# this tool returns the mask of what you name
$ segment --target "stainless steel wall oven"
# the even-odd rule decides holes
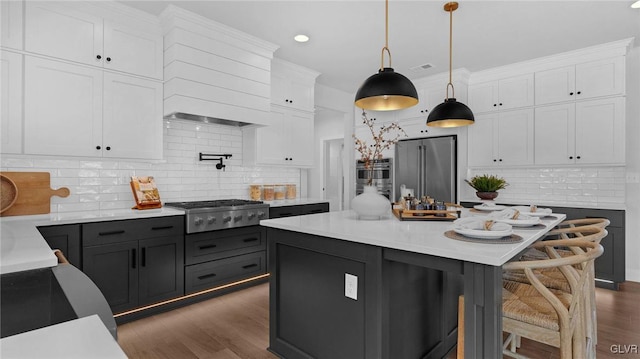
[[[390,199],[393,198],[393,158],[384,158],[382,159],[373,161],[372,166],[372,172],[365,168],[365,164],[362,160],[357,160],[356,165],[356,195],[361,194],[365,185],[367,185],[369,174],[371,172],[372,180],[372,185],[376,186],[381,194]]]

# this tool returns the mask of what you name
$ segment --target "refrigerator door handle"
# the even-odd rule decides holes
[[[424,174],[423,171],[423,160],[424,162],[423,153],[423,147],[424,146],[420,145],[417,147],[418,151],[418,181],[414,194],[415,198],[421,198],[421,195],[423,179]]]

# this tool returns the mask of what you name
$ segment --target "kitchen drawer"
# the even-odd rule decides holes
[[[232,282],[266,273],[266,268],[265,251],[253,253],[208,262],[185,267],[185,294],[189,294]]]
[[[184,216],[170,216],[168,217],[161,217],[130,220],[115,221],[88,223],[82,225],[82,232],[83,246],[87,246],[98,245],[150,238],[166,237],[171,236],[182,236],[184,232]]]
[[[320,213],[329,212],[329,203],[320,203],[316,204],[312,204],[301,206],[300,214],[302,215]]]
[[[259,226],[246,227],[215,231],[186,235],[185,244],[185,264],[189,265],[253,252],[262,251],[266,250],[266,236],[263,228]]]
[[[329,212],[329,202],[324,202],[326,203],[321,203],[301,205],[295,205],[278,207],[274,207],[270,208],[269,218],[279,218],[302,215]]]

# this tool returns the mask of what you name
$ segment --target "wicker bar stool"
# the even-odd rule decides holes
[[[562,223],[569,222],[562,228],[554,229],[548,233],[545,239],[566,239],[570,240],[577,239],[592,241],[598,244],[608,233],[604,228],[586,225],[582,226],[575,226],[575,224],[582,223],[593,223],[603,227],[608,225],[608,220],[598,218],[596,222],[591,219],[566,221]],[[587,270],[590,296],[585,298],[585,308],[587,336],[589,340],[588,358],[595,357],[595,347],[597,343],[597,318],[595,296],[595,273],[594,266],[590,265],[584,270]],[[566,292],[570,291],[569,284],[561,272],[554,268],[547,269],[536,270],[535,274],[546,287],[554,289],[562,290]],[[521,258],[521,260],[540,260],[548,258],[547,254],[534,248],[530,248]],[[513,281],[526,283],[529,281],[522,272],[503,271],[503,279]],[[565,249],[561,249],[557,252],[562,256],[567,256],[574,253]]]
[[[589,297],[592,288],[589,284],[589,270],[584,270],[593,266],[593,261],[603,253],[603,247],[594,241],[578,239],[538,241],[532,247],[546,252],[547,259],[528,261],[518,261],[507,263],[502,267],[508,272],[523,272],[528,282],[503,280],[503,330],[509,334],[503,346],[503,354],[517,358],[524,358],[515,352],[521,336],[560,348],[561,358],[586,358],[586,333],[585,298]],[[542,283],[538,271],[554,268],[564,276],[569,286],[569,291],[548,288]],[[560,248],[569,248],[572,254],[565,253],[563,257],[559,252]]]

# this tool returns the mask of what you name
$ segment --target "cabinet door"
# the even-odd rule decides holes
[[[576,144],[576,163],[585,164],[625,164],[625,138],[624,129],[625,125],[624,114],[624,98],[619,98],[605,99],[576,103],[576,130],[575,134]]]
[[[534,74],[525,74],[527,75],[517,76],[500,80],[498,83],[498,108],[502,110],[525,107],[534,105]]]
[[[543,71],[535,72],[535,101],[536,105],[548,104],[572,100],[575,99],[575,66],[567,66],[559,68]]]
[[[610,95],[620,95],[624,94],[625,84],[625,64],[624,57],[621,56],[613,58],[596,61],[580,64],[575,66],[576,82],[576,99],[584,99]]]
[[[23,68],[23,56],[16,53],[5,51],[0,51],[0,77],[2,80],[0,83],[0,141],[1,139],[0,148],[2,153],[22,153],[22,120],[23,110],[22,106]],[[5,6],[4,1],[1,6]]]
[[[102,145],[102,104],[103,77],[102,70],[82,67],[60,62],[25,56],[24,109],[24,139],[25,153],[32,154],[74,156],[101,156],[101,150],[96,148]]]
[[[104,67],[111,69],[158,79],[163,79],[163,39],[160,33],[152,33],[114,22],[105,21],[104,26]]]
[[[475,122],[468,130],[468,165],[474,167],[489,166],[493,166],[497,160],[494,154],[494,141],[497,140],[497,136],[494,136],[494,121],[497,121],[498,115],[496,114],[486,114],[484,115],[479,115],[475,117]]]
[[[139,283],[139,300],[138,304],[140,306],[178,297],[184,294],[184,239],[180,236],[178,237],[163,237],[151,239],[139,240],[139,269],[138,273]]]
[[[154,159],[162,159],[162,84],[158,82],[105,72],[104,77],[104,117],[102,146],[104,157]]]
[[[15,0],[13,1],[0,1],[0,43],[4,47],[12,48],[21,50],[23,46],[23,2]]]
[[[534,129],[533,114],[533,109],[525,109],[527,110],[508,111],[500,113],[498,125],[494,132],[498,132],[498,138],[497,142],[498,148],[497,155],[498,163],[506,165],[522,165],[533,164]]]
[[[47,1],[37,2],[27,1],[25,7],[26,11],[25,18],[25,50],[50,56],[82,63],[101,66],[104,58],[103,49],[103,22],[101,18],[75,10],[72,3],[46,2]]]
[[[314,111],[314,85],[312,82],[311,84],[299,82],[292,80],[289,87],[290,93],[287,97],[291,98],[290,99],[289,105],[297,109],[305,111]]]
[[[287,164],[298,166],[312,166],[314,162],[314,128],[313,115],[309,113],[290,112],[286,120],[286,132],[285,143],[288,144],[285,156],[289,159]]]
[[[480,113],[498,110],[497,99],[497,82],[488,82],[486,83],[482,83],[469,86],[469,107],[476,113]]]
[[[136,307],[138,304],[138,255],[137,251],[138,245],[137,241],[125,242],[105,245],[91,246],[83,248],[83,271],[96,285],[104,295],[114,314]]]
[[[535,155],[534,153],[535,164],[542,165],[569,164],[575,162],[575,105],[571,103],[551,106],[539,107],[535,109],[534,141]]]
[[[63,225],[55,226],[37,227],[38,231],[40,232],[51,249],[59,249],[71,264],[82,271],[81,256],[81,241],[80,224],[73,224],[71,225]]]
[[[290,140],[283,137],[282,131],[284,127],[286,113],[285,109],[272,107],[271,114],[272,125],[262,127],[255,129],[256,133],[256,162],[259,164],[275,164],[280,165],[285,163],[284,158],[284,141],[288,141]]]

